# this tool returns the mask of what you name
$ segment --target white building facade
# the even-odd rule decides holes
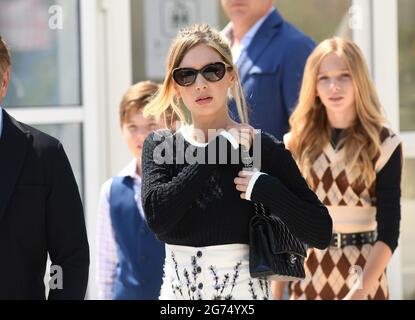
[[[20,0],[12,1],[0,0],[0,34],[9,41],[13,54],[13,74],[9,95],[4,104],[7,110],[19,120],[35,126],[59,138],[67,151],[83,196],[91,253],[90,279],[87,299],[97,298],[95,282],[95,233],[100,185],[109,177],[117,173],[131,158],[121,139],[118,120],[118,105],[123,94],[133,82],[148,79],[160,81],[163,76],[166,50],[178,26],[188,23],[206,22],[221,29],[226,22],[219,1],[187,0]],[[414,93],[415,77],[415,58],[411,50],[415,50],[415,7],[411,0],[320,0],[321,8],[311,8],[306,0],[277,0],[277,6],[283,16],[305,31],[312,30],[309,34],[317,40],[337,34],[352,38],[363,50],[393,129],[401,134],[404,142],[405,165],[403,178],[402,221],[400,245],[388,270],[392,299],[415,299],[415,256],[412,246],[415,241],[415,172],[415,97]],[[29,37],[34,27],[39,28],[34,38]]]

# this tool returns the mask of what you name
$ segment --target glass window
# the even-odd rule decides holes
[[[275,6],[286,20],[311,37],[318,42],[335,35],[341,36],[347,38],[351,38],[351,31],[349,27],[349,10],[352,5],[352,0],[296,0],[275,0],[274,3]],[[221,9],[220,16],[221,26],[224,27],[228,20]]]
[[[415,85],[415,22],[414,18],[415,6],[415,1],[411,0],[398,0],[399,42],[399,70],[400,92],[400,125],[401,131],[408,131],[415,130],[415,93],[414,89]]]
[[[415,234],[414,230],[415,222],[415,184],[413,183],[415,180],[415,159],[406,159],[402,176],[402,210],[401,233],[400,242],[402,253],[403,288],[404,292],[404,299],[408,299],[415,300],[415,258],[413,246],[415,242]]]
[[[0,33],[10,46],[12,55],[12,70],[8,93],[3,105],[10,107],[62,106],[81,105],[80,55],[79,18],[79,0],[0,0]]]
[[[332,1],[322,0],[276,0],[275,5],[281,13],[285,19],[291,23],[318,42],[336,35],[351,39],[351,31],[349,27],[349,10],[352,5],[352,0],[336,0]]]
[[[400,98],[400,127],[401,131],[415,131],[415,94],[413,89],[415,86],[415,22],[412,15],[415,11],[415,2],[412,0],[398,0],[398,20],[399,42],[399,76]],[[402,211],[401,234],[400,240],[402,252],[403,289],[404,299],[415,299],[415,256],[413,253],[413,245],[415,242],[415,221],[413,212],[415,212],[415,176],[415,159],[406,159],[402,179]]]
[[[47,125],[34,125],[33,127],[58,139],[62,144],[70,162],[73,171],[78,184],[81,196],[83,197],[83,170],[82,161],[83,157],[82,146],[82,124],[49,124]]]

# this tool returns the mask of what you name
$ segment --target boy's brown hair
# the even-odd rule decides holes
[[[141,81],[131,86],[124,95],[120,104],[119,111],[120,126],[122,127],[128,120],[128,119],[131,114],[135,114],[143,110],[145,106],[149,103],[153,96],[156,94],[160,87],[157,83],[150,81]],[[164,114],[164,121],[167,127],[170,127],[176,118],[174,116],[171,107]]]
[[[119,109],[120,124],[121,126],[127,122],[129,117],[133,112],[133,114],[137,113],[144,108],[151,99],[154,94],[158,91],[159,85],[151,81],[143,81],[138,83],[131,86],[124,95],[121,101]]]
[[[5,72],[7,68],[11,65],[11,58],[9,49],[4,39],[0,36],[0,76],[2,76]]]

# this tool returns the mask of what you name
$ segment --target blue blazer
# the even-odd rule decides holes
[[[266,19],[258,30],[248,48],[243,51],[237,63],[242,85],[247,99],[250,124],[254,127],[266,131],[281,140],[283,136],[288,130],[288,119],[296,105],[301,84],[305,63],[309,55],[315,46],[315,42],[282,18],[278,11],[274,10]],[[231,105],[231,110],[235,118],[238,119],[234,101]]]

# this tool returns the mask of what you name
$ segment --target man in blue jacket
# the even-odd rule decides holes
[[[225,28],[223,32],[231,42],[234,61],[237,65],[248,104],[250,123],[253,127],[269,132],[279,139],[288,131],[288,119],[296,105],[301,84],[305,63],[309,55],[315,46],[314,41],[283,19],[274,6],[272,0],[221,0],[222,6],[226,14],[231,21]],[[231,104],[232,113],[237,117],[235,105]]]

